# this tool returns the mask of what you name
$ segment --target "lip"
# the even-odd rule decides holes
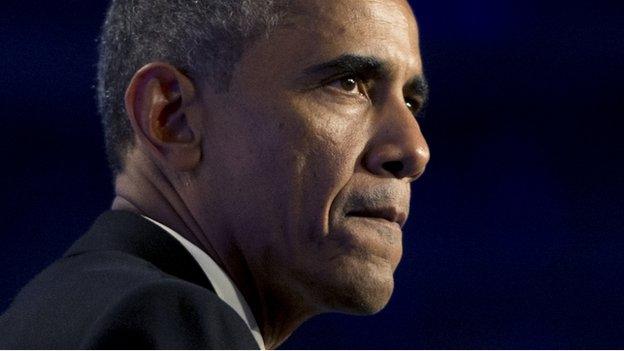
[[[347,212],[346,215],[348,217],[359,217],[375,219],[381,219],[393,223],[397,223],[401,228],[405,225],[407,218],[407,212],[401,211],[395,207],[381,207],[379,208],[368,208],[352,210]]]

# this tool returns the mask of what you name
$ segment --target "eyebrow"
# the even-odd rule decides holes
[[[334,59],[320,64],[308,67],[303,71],[305,75],[318,75],[336,73],[347,73],[367,78],[377,78],[391,75],[390,74],[389,64],[378,58],[373,56],[367,56],[352,54],[344,54]],[[412,96],[419,96],[423,104],[428,100],[429,92],[429,86],[424,75],[416,75],[411,78],[405,86],[406,92]]]
[[[387,72],[387,65],[377,58],[372,56],[365,56],[350,54],[344,54],[333,60],[306,68],[303,73],[310,75],[315,75],[324,73],[339,72],[349,72],[355,74],[363,74],[371,76],[380,76]]]

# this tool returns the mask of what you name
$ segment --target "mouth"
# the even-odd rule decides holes
[[[404,226],[407,219],[407,213],[401,211],[394,207],[386,207],[382,208],[370,208],[364,209],[354,210],[347,212],[346,217],[358,217],[374,219],[379,219],[387,221],[393,223],[397,223],[401,228]]]

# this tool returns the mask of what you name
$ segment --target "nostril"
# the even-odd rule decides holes
[[[385,170],[395,175],[403,171],[404,167],[403,162],[399,161],[389,161],[384,163],[383,162],[382,166]]]

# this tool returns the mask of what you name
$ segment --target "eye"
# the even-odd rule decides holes
[[[364,83],[362,79],[354,76],[348,76],[339,78],[329,82],[328,86],[332,87],[346,93],[352,94],[356,94],[365,95]]]
[[[421,105],[418,101],[410,98],[406,98],[405,103],[409,110],[416,116],[418,115],[420,111]]]
[[[339,80],[340,84],[340,87],[344,90],[349,92],[353,92],[358,89],[358,81],[354,78],[348,77],[350,78],[344,78]]]

